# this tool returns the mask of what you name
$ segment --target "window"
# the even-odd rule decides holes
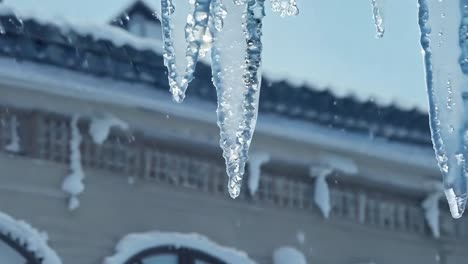
[[[194,233],[184,234],[186,233],[169,232],[151,231],[149,232],[128,234],[117,243],[115,254],[106,258],[104,263],[107,264],[226,264],[230,263],[245,264],[254,264],[255,262],[248,257],[244,252],[228,247],[222,246],[202,235]]]
[[[33,227],[28,223],[22,220],[17,220],[4,213],[0,212],[0,264],[62,264],[62,262],[56,253],[48,246],[47,237]]]
[[[42,260],[35,256],[35,254],[31,252],[23,245],[6,235],[0,234],[0,263],[17,264],[41,264]]]
[[[201,251],[193,249],[181,247],[167,246],[159,247],[147,249],[140,253],[132,257],[124,263],[126,264],[225,264],[227,263],[215,257]]]

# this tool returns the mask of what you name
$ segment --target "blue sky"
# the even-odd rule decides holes
[[[287,78],[298,82],[305,81],[322,86],[329,86],[339,94],[353,93],[361,97],[368,97],[373,95],[383,101],[397,101],[401,104],[418,106],[426,109],[426,100],[423,68],[417,23],[417,0],[383,0],[385,5],[384,11],[386,31],[384,39],[376,39],[371,13],[370,0],[299,0],[300,16],[292,18],[281,18],[268,11],[264,23],[264,72],[277,78]],[[21,10],[32,11],[52,17],[63,17],[70,21],[105,23],[133,0],[83,0],[79,1],[65,0],[4,0],[5,3]],[[159,0],[147,0],[149,4],[159,7]]]

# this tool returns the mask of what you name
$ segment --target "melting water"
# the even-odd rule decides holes
[[[466,18],[468,13],[468,0],[450,1],[441,1],[419,0],[419,23],[421,34],[421,45],[423,49],[429,106],[430,124],[433,144],[438,164],[443,177],[444,189],[453,218],[460,218],[465,210],[468,193],[467,179],[468,169],[466,162],[468,142],[467,134],[468,124],[466,120],[467,107],[468,78],[467,79],[468,69],[466,63],[468,56],[468,45],[467,38],[468,26]]]
[[[376,36],[377,38],[381,38],[383,37],[385,32],[383,14],[383,9],[382,5],[383,5],[382,0],[371,0],[371,3],[373,15],[374,24],[376,29]]]

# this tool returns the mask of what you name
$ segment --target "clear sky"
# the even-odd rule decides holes
[[[328,86],[338,93],[353,93],[361,97],[375,96],[383,101],[397,101],[401,104],[414,105],[427,109],[423,68],[417,21],[417,0],[383,0],[386,31],[384,39],[376,39],[371,11],[370,0],[298,0],[300,12],[299,17],[289,18],[281,18],[268,11],[264,23],[264,72],[277,78],[288,78],[296,82],[305,81],[322,86]],[[5,3],[21,10],[32,11],[52,17],[65,17],[68,21],[106,23],[133,0],[4,0]],[[159,7],[159,0],[147,0],[153,7]]]

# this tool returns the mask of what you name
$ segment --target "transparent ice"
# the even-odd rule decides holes
[[[381,39],[384,35],[385,31],[383,15],[383,0],[371,0],[372,11],[374,23],[376,30],[376,37]]]
[[[279,14],[281,17],[290,16],[294,16],[298,15],[299,11],[297,7],[297,3],[296,0],[270,0],[272,11]]]
[[[175,12],[175,7],[172,0],[163,0],[161,4],[164,47],[164,59],[168,74],[170,89],[176,102],[181,102],[185,97],[185,92],[194,74],[196,64],[207,52],[211,50],[212,77],[213,83],[217,90],[218,102],[217,116],[220,129],[220,143],[226,163],[226,169],[229,179],[228,189],[232,198],[239,196],[249,149],[256,123],[261,80],[262,20],[265,14],[264,8],[265,0],[189,0],[190,10],[187,16],[185,31],[185,61],[181,62],[176,60],[180,55],[174,41],[174,24],[172,20]],[[298,11],[295,0],[288,0],[286,4],[285,15],[296,15]]]
[[[168,70],[168,75],[170,90],[173,96],[174,101],[181,102],[184,100],[186,91],[189,83],[193,80],[196,65],[200,57],[204,55],[211,44],[212,39],[208,27],[208,21],[210,13],[210,4],[212,0],[189,0],[191,12],[187,16],[187,20],[185,28],[185,36],[187,45],[184,64],[177,60],[176,55],[176,49],[173,37],[173,28],[175,24],[171,21],[175,11],[173,0],[161,0],[161,19],[163,31],[164,55],[164,62]]]
[[[467,37],[468,29],[468,0],[448,1],[441,1],[419,0],[419,23],[421,34],[421,45],[423,49],[429,106],[430,125],[433,144],[438,164],[443,177],[444,190],[453,218],[461,217],[466,207],[467,195],[467,163],[466,165],[468,136],[466,113],[468,109],[465,105],[468,98],[468,47]]]
[[[234,198],[239,195],[246,162],[248,158],[248,151],[255,126],[257,116],[260,85],[260,76],[259,69],[261,61],[261,53],[262,47],[260,39],[261,35],[261,23],[264,13],[264,1],[249,0],[246,6],[227,3],[229,14],[224,21],[226,27],[223,31],[216,33],[216,39],[212,51],[212,68],[213,82],[217,90],[218,102],[217,114],[220,131],[220,143],[226,163],[226,168],[229,179],[228,188],[230,195]]]

